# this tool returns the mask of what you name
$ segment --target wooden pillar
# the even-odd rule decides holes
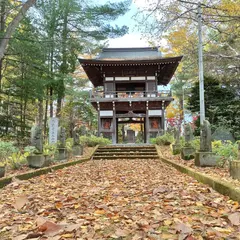
[[[100,137],[101,121],[100,114],[100,106],[99,102],[97,102],[97,106],[98,116],[98,137]]]
[[[162,125],[161,127],[164,135],[165,132],[165,101],[163,101],[162,104],[162,119],[161,123]]]
[[[118,122],[118,118],[116,118],[116,143],[119,143],[119,138],[118,133],[119,129]]]
[[[146,139],[146,143],[149,143],[149,120],[148,105],[148,100],[146,103],[146,112],[145,125],[145,129]]]
[[[115,102],[113,102],[113,128],[112,139],[112,143],[115,144],[116,144],[116,135],[117,137],[116,128],[116,115],[115,106]]]

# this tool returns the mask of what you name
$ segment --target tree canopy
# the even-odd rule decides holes
[[[239,93],[237,93],[235,88],[228,84],[222,84],[217,80],[211,77],[204,77],[205,87],[205,101],[206,117],[212,125],[213,130],[221,126],[227,128],[231,130],[236,139],[240,139],[240,128],[239,124],[240,118],[240,98]],[[191,91],[190,96],[188,100],[188,109],[192,112],[198,114],[200,109],[199,104],[199,86],[197,81],[193,87]]]
[[[81,119],[82,123],[92,126],[95,124],[95,115],[87,97],[89,85],[85,77],[80,71],[77,56],[87,54],[96,54],[102,47],[107,45],[107,39],[122,36],[128,32],[128,27],[124,25],[122,26],[113,25],[112,22],[118,17],[124,14],[128,10],[130,3],[128,0],[115,3],[108,3],[101,5],[91,2],[72,0],[39,0],[35,3],[33,0],[24,2],[23,4],[16,1],[6,0],[1,2],[0,6],[1,26],[0,32],[1,36],[1,42],[5,47],[5,53],[0,65],[0,136],[16,137],[20,139],[29,134],[29,129],[35,121],[43,128],[46,134],[48,126],[47,122],[49,117],[58,116],[62,116],[63,125],[68,124],[68,129],[70,133],[77,119]],[[11,33],[11,38],[5,35],[18,15],[21,11],[21,17]],[[65,124],[66,116],[70,117]],[[25,6],[27,11],[22,11]],[[29,9],[34,4],[33,8]]]

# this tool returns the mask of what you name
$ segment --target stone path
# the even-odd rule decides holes
[[[186,239],[190,240],[199,239],[240,239],[239,229],[240,223],[240,211],[238,203],[228,199],[206,186],[168,166],[157,160],[148,160],[144,161],[136,160],[124,161],[91,161],[61,170],[25,181],[16,181],[0,190],[0,239],[51,239],[55,240],[62,239],[146,239],[154,240],[163,239]]]

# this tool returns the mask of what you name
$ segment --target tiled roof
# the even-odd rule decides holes
[[[96,57],[96,59],[103,60],[141,60],[154,59],[158,59],[162,57],[162,55],[160,51],[159,51],[157,47],[148,47],[144,48],[103,48],[101,53]]]

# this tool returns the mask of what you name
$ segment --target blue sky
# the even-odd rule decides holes
[[[125,15],[120,17],[115,21],[112,23],[120,26],[125,25],[129,27],[129,33],[124,36],[120,38],[114,39],[109,39],[109,47],[145,47],[149,46],[148,42],[146,40],[142,39],[140,32],[137,30],[136,23],[133,19],[133,14],[134,16],[137,12],[137,5],[144,2],[144,0],[135,0],[139,3],[137,4],[133,2],[132,3],[130,9]],[[103,0],[99,0],[98,2],[99,4],[103,4],[107,2],[120,2],[120,0],[109,0],[111,1]]]

